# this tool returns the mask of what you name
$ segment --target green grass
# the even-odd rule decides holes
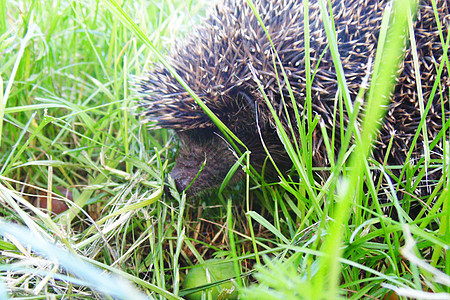
[[[171,197],[162,191],[168,174],[173,166],[177,143],[172,133],[164,130],[149,131],[132,115],[136,100],[131,83],[133,75],[141,76],[156,61],[160,60],[176,37],[185,36],[203,13],[209,1],[128,1],[120,5],[107,1],[0,1],[0,236],[0,297],[36,299],[57,298],[90,299],[97,297],[128,299],[143,297],[178,299],[184,295],[182,283],[189,268],[214,256],[233,261],[236,275],[234,281],[244,299],[288,299],[381,298],[393,290],[404,299],[414,296],[426,299],[431,292],[446,298],[450,292],[450,264],[447,253],[450,242],[448,161],[433,162],[427,170],[434,166],[442,167],[445,173],[427,201],[429,208],[415,220],[408,220],[407,207],[399,204],[395,187],[380,186],[375,180],[368,155],[377,119],[383,112],[382,95],[389,91],[389,79],[401,44],[380,44],[374,72],[380,84],[364,93],[370,109],[361,126],[356,126],[356,114],[362,109],[356,105],[341,153],[332,153],[333,137],[328,141],[330,154],[337,162],[330,166],[331,176],[323,185],[316,185],[309,149],[312,142],[310,132],[300,132],[302,147],[291,143],[286,132],[279,130],[301,182],[296,177],[283,176],[278,184],[254,187],[254,173],[238,189],[223,189],[193,202],[172,191]],[[38,199],[54,211],[57,199],[67,203],[71,209],[57,216],[31,205]],[[308,128],[322,128],[320,121],[299,112],[297,123],[308,122]],[[397,221],[381,214],[380,205],[393,207],[401,217]],[[400,29],[408,26],[407,10],[397,17]],[[381,192],[388,194],[392,202],[385,205],[375,200]],[[219,120],[215,120],[232,141],[235,137]],[[337,47],[330,43],[335,62],[339,66]],[[333,37],[333,26],[329,21],[328,37]],[[349,99],[343,94],[343,105],[349,106]],[[404,168],[411,181],[415,173]],[[311,66],[307,66],[308,76],[315,73]],[[343,86],[344,73],[337,71]]]

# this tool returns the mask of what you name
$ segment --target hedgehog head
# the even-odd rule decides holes
[[[177,188],[180,192],[186,190],[187,196],[196,196],[203,192],[220,186],[229,171],[238,159],[239,152],[243,153],[246,149],[240,146],[235,150],[218,128],[202,110],[198,111],[196,105],[186,100],[190,95],[185,93],[178,104],[169,104],[173,99],[168,100],[166,95],[175,95],[165,92],[154,92],[145,94],[147,98],[152,94],[152,101],[146,102],[142,105],[152,105],[151,109],[144,109],[142,114],[147,115],[147,119],[153,120],[153,126],[172,129],[176,134],[180,143],[176,164],[170,174],[174,180]],[[274,129],[266,130],[270,126],[263,122],[261,126],[256,120],[260,118],[257,113],[256,104],[251,100],[255,97],[237,89],[235,89],[224,95],[210,93],[206,95],[199,93],[206,103],[216,103],[221,106],[220,109],[211,104],[213,111],[230,130],[244,143],[251,154],[251,163],[259,173],[262,169],[266,156],[260,140],[263,136],[272,152],[285,154]],[[243,174],[243,170],[239,169],[232,177],[231,182],[239,180]],[[269,162],[266,174],[274,174],[274,168]],[[145,87],[149,87],[149,83],[142,83]],[[189,102],[193,107],[185,106]],[[157,110],[158,116],[154,115]]]

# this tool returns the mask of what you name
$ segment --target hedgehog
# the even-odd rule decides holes
[[[170,53],[167,61],[202,101],[246,146],[250,153],[250,164],[268,180],[277,180],[277,170],[288,173],[292,163],[277,133],[274,117],[267,106],[264,95],[268,97],[284,127],[288,130],[289,126],[303,126],[295,123],[294,104],[301,114],[305,114],[306,85],[303,0],[253,0],[254,4],[266,29],[266,33],[246,0],[221,0],[211,8],[205,20],[175,46]],[[138,84],[142,119],[156,127],[173,129],[180,141],[177,160],[171,174],[179,191],[186,190],[187,195],[192,197],[219,186],[238,158],[236,151],[211,119],[163,64],[155,64]],[[435,156],[442,159],[444,135],[448,140],[447,128],[442,128],[449,118],[449,90],[448,63],[440,75],[438,91],[429,100],[440,64],[444,62],[443,40],[447,39],[450,22],[450,0],[436,0],[437,13],[442,30],[441,36],[431,0],[425,0],[420,3],[414,23],[414,35],[416,41],[424,101],[433,101],[426,119],[429,140],[434,141],[432,151]],[[381,0],[331,0],[339,52],[351,98],[355,100],[375,55],[384,10],[389,1]],[[404,59],[398,72],[397,83],[372,152],[373,160],[393,166],[403,166],[421,118],[412,51],[405,45]],[[338,83],[317,0],[309,0],[310,50],[311,69],[315,71],[311,89],[312,118],[318,117],[325,126],[329,135],[335,134],[335,151],[339,151],[342,132],[346,125],[346,120],[336,122]],[[330,164],[321,130],[317,127],[313,131],[312,167],[326,167]],[[409,160],[418,162],[423,156],[422,143],[426,140],[421,133]],[[273,61],[274,53],[268,33],[287,77],[283,77],[281,68]],[[232,179],[237,182],[245,172],[240,169]],[[266,149],[270,153],[275,165],[268,161]],[[433,179],[442,174],[435,171]],[[338,129],[332,133],[334,122]],[[291,140],[300,138],[290,135]],[[262,85],[263,95],[257,81]],[[245,150],[239,146],[237,150]]]

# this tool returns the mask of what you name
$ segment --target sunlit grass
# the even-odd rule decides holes
[[[252,172],[238,188],[225,188],[228,178],[218,194],[207,195],[194,201],[176,193],[168,173],[173,165],[177,143],[170,132],[163,130],[148,131],[133,115],[136,99],[132,89],[133,76],[141,76],[155,62],[162,60],[176,37],[187,35],[209,3],[202,1],[137,1],[118,4],[112,1],[8,1],[0,1],[0,235],[0,298],[30,297],[36,299],[48,297],[73,298],[115,297],[125,299],[148,296],[179,300],[185,275],[192,265],[214,257],[232,260],[237,278],[233,279],[244,298],[285,299],[299,297],[315,299],[382,297],[394,289],[399,295],[427,297],[428,292],[448,296],[450,264],[446,257],[450,238],[448,161],[434,162],[426,168],[441,167],[444,175],[426,201],[428,208],[414,220],[408,220],[408,208],[399,204],[395,181],[390,187],[375,182],[374,168],[368,154],[385,103],[381,99],[391,89],[390,75],[394,71],[403,40],[398,38],[399,45],[379,43],[374,72],[380,84],[368,89],[361,86],[361,96],[366,98],[370,113],[358,125],[356,115],[360,111],[359,102],[342,95],[347,108],[355,102],[341,152],[334,153],[332,136],[325,140],[334,163],[325,170],[311,168],[311,134],[301,128],[299,144],[294,143],[278,121],[280,137],[294,163],[291,175],[281,174],[280,183],[265,184]],[[325,130],[322,124],[309,113],[298,112],[295,122],[308,124],[307,128]],[[329,49],[333,54],[340,84],[346,86],[336,45],[331,42]],[[62,201],[70,209],[58,215],[35,207],[37,199],[55,212]],[[407,10],[396,10],[399,30],[408,26]],[[314,175],[316,171],[328,171],[331,176],[321,184]],[[383,213],[395,209],[400,217],[397,221]],[[388,195],[389,203],[381,203],[375,200],[379,194]],[[232,141],[234,134],[215,120]],[[327,34],[332,41],[334,33],[329,19]],[[307,64],[308,81],[313,77],[314,69]],[[403,168],[411,182],[416,172]],[[377,172],[391,172],[381,166]],[[242,162],[248,159],[245,151]]]

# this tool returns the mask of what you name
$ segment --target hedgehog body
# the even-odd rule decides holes
[[[289,128],[289,120],[296,120],[289,90],[279,67],[274,64],[272,46],[265,32],[246,1],[223,0],[213,7],[204,23],[172,51],[168,62],[208,107],[251,151],[251,163],[257,171],[261,171],[267,156],[263,142],[280,170],[287,171],[292,164],[277,134],[274,119],[254,78],[259,81],[285,128]],[[213,122],[169,71],[161,65],[156,65],[140,83],[144,119],[161,127],[174,129],[181,141],[178,158],[172,174],[180,191],[184,189],[198,176],[187,192],[192,195],[220,184],[237,159],[226,140]],[[339,52],[351,98],[355,99],[375,53],[384,8],[388,1],[380,0],[331,0]],[[430,142],[436,138],[449,117],[449,80],[447,67],[443,68],[434,98],[430,99],[438,70],[444,56],[442,46],[447,37],[450,20],[450,0],[436,0],[438,19],[443,30],[439,31],[431,1],[425,0],[420,4],[414,28],[414,35],[417,47],[424,101],[433,101],[426,120]],[[285,71],[300,113],[305,113],[306,87],[303,0],[255,0],[255,5],[265,25]],[[382,124],[373,153],[374,160],[392,165],[403,165],[421,119],[412,52],[407,48],[387,114]],[[335,150],[339,150],[341,137],[346,121],[341,124],[336,120],[338,85],[336,74],[321,17],[318,2],[314,0],[309,3],[310,49],[311,70],[316,70],[311,88],[313,118],[318,117],[324,122],[330,136],[335,135]],[[312,166],[326,166],[330,163],[319,128],[313,132]],[[419,150],[425,138],[421,134],[410,160],[419,160],[424,154]],[[442,136],[449,136],[445,132],[434,144],[433,152],[442,158]],[[267,177],[275,175],[270,162],[266,168]],[[331,132],[336,121],[338,130]],[[387,151],[392,138],[392,147]]]

